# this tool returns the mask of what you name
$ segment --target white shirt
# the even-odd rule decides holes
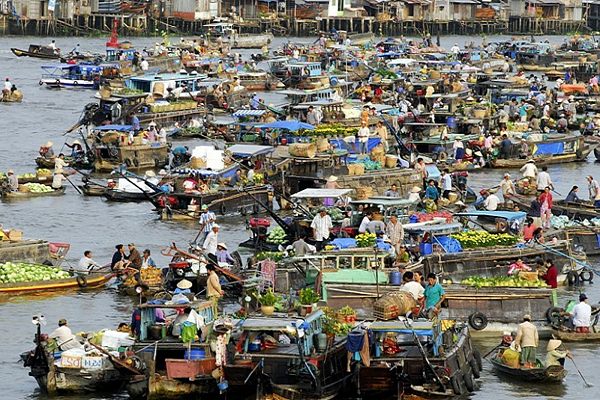
[[[211,254],[216,255],[218,240],[218,234],[213,231],[211,231],[207,236],[205,240],[203,245],[203,249],[204,249],[206,254]]]
[[[521,167],[520,172],[522,172],[523,176],[524,177],[528,178],[529,177],[535,178],[536,175],[538,171],[537,168],[534,163],[528,162],[530,163],[527,163]]]
[[[590,201],[593,200],[600,200],[600,188],[597,181],[592,179],[592,183],[591,181],[588,186],[589,196]]]
[[[452,53],[456,55],[457,54],[460,52],[460,48],[456,45],[454,45],[450,50]]]
[[[411,202],[420,202],[421,200],[419,193],[410,193],[408,199]]]
[[[80,260],[78,264],[78,269],[82,270],[86,270],[91,267],[94,266],[101,267],[101,265],[96,262],[92,259],[86,256],[83,256]]]
[[[365,126],[360,128],[357,134],[360,143],[361,142],[367,142],[370,134],[370,131],[368,127]]]
[[[452,190],[452,182],[451,178],[449,174],[446,174],[441,177],[442,182],[442,189],[443,191],[448,190]]]
[[[10,91],[12,86],[11,82],[9,81],[5,81],[4,86],[5,86],[5,90],[6,90]]]
[[[579,302],[573,309],[571,314],[573,317],[573,323],[575,327],[589,327],[591,322],[591,306],[584,302]]]
[[[494,194],[491,194],[485,199],[484,204],[486,210],[491,211],[496,211],[499,203],[500,201],[498,197]]]
[[[329,215],[325,215],[323,218],[319,213],[314,218],[311,224],[311,228],[315,229],[315,240],[320,241],[327,240],[329,237],[330,229],[333,228],[331,219]]]
[[[539,190],[544,189],[551,186],[552,182],[550,176],[547,172],[543,171],[538,174],[537,182],[537,186]]]
[[[360,225],[359,228],[359,233],[363,233],[367,231],[367,228],[370,222],[369,218],[366,215],[362,220]]]
[[[58,156],[55,160],[55,163],[54,174],[60,174],[64,173],[63,168],[67,166],[67,162],[59,157]]]
[[[140,63],[140,67],[142,71],[147,71],[149,69],[149,65],[148,61],[144,60]]]
[[[66,350],[81,347],[79,343],[75,338],[70,329],[65,325],[63,325],[50,334],[49,338],[55,339],[62,350]]]
[[[410,282],[403,284],[400,288],[401,291],[406,291],[412,294],[416,301],[417,300],[424,296],[424,290],[423,286],[419,283],[414,281],[410,281]]]
[[[167,133],[165,129],[163,128],[161,128],[158,133],[158,139],[159,143],[164,144],[168,143],[167,142]]]

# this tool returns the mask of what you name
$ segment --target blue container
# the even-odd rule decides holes
[[[261,350],[261,341],[260,339],[256,339],[248,345],[248,351],[254,351],[256,352]]]
[[[400,285],[401,283],[402,278],[402,274],[398,271],[392,271],[390,275],[390,284],[395,285]]]
[[[223,391],[227,389],[228,387],[228,382],[225,380],[217,384],[219,390]]]
[[[188,350],[185,351],[184,356],[185,359],[201,359],[205,358],[205,351],[202,349],[192,349],[189,353]]]
[[[410,223],[417,223],[418,221],[418,217],[415,215],[411,215],[409,218]]]
[[[420,251],[421,255],[427,255],[432,254],[432,244],[428,243],[421,243],[419,246]]]

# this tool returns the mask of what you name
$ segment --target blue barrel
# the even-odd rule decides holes
[[[432,244],[428,243],[421,243],[419,246],[420,251],[421,255],[427,255],[432,254]]]
[[[338,79],[336,76],[332,76],[330,79],[330,85],[331,87],[335,87],[339,84],[339,80]]]
[[[418,216],[414,215],[411,215],[409,218],[410,223],[417,223],[418,221]]]
[[[202,349],[192,349],[189,353],[188,350],[185,351],[184,356],[185,359],[201,359],[205,358],[205,351]]]
[[[455,117],[449,117],[446,122],[448,127],[453,130],[456,130],[456,121]]]
[[[392,271],[390,275],[390,284],[395,285],[400,285],[402,280],[402,274],[398,271]]]

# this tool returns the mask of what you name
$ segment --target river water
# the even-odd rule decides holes
[[[147,203],[109,203],[99,198],[85,198],[69,186],[65,196],[35,199],[0,205],[0,221],[6,229],[22,229],[26,238],[40,238],[72,244],[67,260],[75,265],[85,250],[92,250],[94,259],[101,263],[109,262],[116,244],[134,242],[140,251],[148,247],[159,265],[165,265],[169,260],[158,253],[172,241],[184,248],[197,234],[197,224],[159,221]],[[11,47],[26,49],[30,43],[48,44],[52,38],[4,38],[0,43],[0,79],[10,78],[24,94],[23,104],[0,104],[0,171],[14,169],[17,174],[34,172],[39,146],[49,140],[54,142],[55,152],[59,152],[65,139],[62,134],[77,121],[83,106],[92,100],[93,92],[85,90],[50,90],[37,85],[42,73],[40,66],[54,63],[42,60],[16,57],[9,51]],[[73,292],[59,295],[21,296],[0,299],[0,393],[11,399],[34,399],[43,398],[35,382],[18,361],[20,353],[33,347],[32,341],[35,328],[30,322],[32,316],[44,314],[49,322],[44,331],[51,332],[60,318],[66,318],[74,332],[114,328],[121,322],[127,322],[133,309],[133,300],[119,295],[113,288],[91,293]],[[572,364],[567,364],[569,374],[563,386],[519,384],[497,376],[488,363],[484,363],[484,371],[475,398],[500,400],[521,397],[536,399],[556,398],[579,399],[583,396],[597,396],[597,389],[585,389]],[[586,192],[585,175],[599,173],[592,155],[587,162],[570,165],[553,166],[548,169],[558,191],[564,194],[576,183]],[[597,371],[596,362],[599,351],[594,344],[572,346],[579,367],[589,381],[600,388],[600,375]],[[220,235],[232,248],[248,236],[239,218],[219,218]],[[82,51],[101,51],[107,39],[59,38],[58,46],[68,51],[80,42]],[[488,170],[470,175],[470,185],[477,190],[494,186],[500,182],[503,171]],[[441,44],[449,48],[456,42],[460,44],[473,40],[480,44],[481,38],[443,37]],[[60,397],[66,399],[106,399],[120,397],[95,394]],[[476,340],[482,354],[496,345],[496,340]],[[151,46],[156,38],[134,38],[133,42],[136,47]],[[600,292],[592,286],[586,289],[593,303],[599,303]],[[279,99],[270,93],[264,99],[275,102]],[[560,43],[563,37],[553,37],[551,42]],[[489,37],[488,41],[506,39],[498,37]],[[73,181],[79,184],[80,177],[76,174]],[[540,356],[545,348],[544,342],[540,347]],[[277,39],[276,45],[288,39]],[[306,43],[310,39],[297,39]],[[572,294],[562,293],[566,298]]]

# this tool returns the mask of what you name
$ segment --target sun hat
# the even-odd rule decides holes
[[[550,339],[547,345],[546,351],[552,351],[561,346],[563,341],[555,339]]]
[[[219,246],[226,250],[227,250],[227,247],[225,243],[221,242],[220,244],[219,242],[217,246]]]
[[[338,180],[339,178],[337,176],[331,175],[327,178],[328,183],[329,182],[334,182]]]
[[[523,317],[524,320],[531,320],[531,315],[529,314],[525,314]]]
[[[50,147],[54,144],[53,143],[49,141],[43,146],[46,147]]]
[[[192,287],[192,283],[188,280],[187,279],[183,279],[177,284],[177,288],[184,290]]]

